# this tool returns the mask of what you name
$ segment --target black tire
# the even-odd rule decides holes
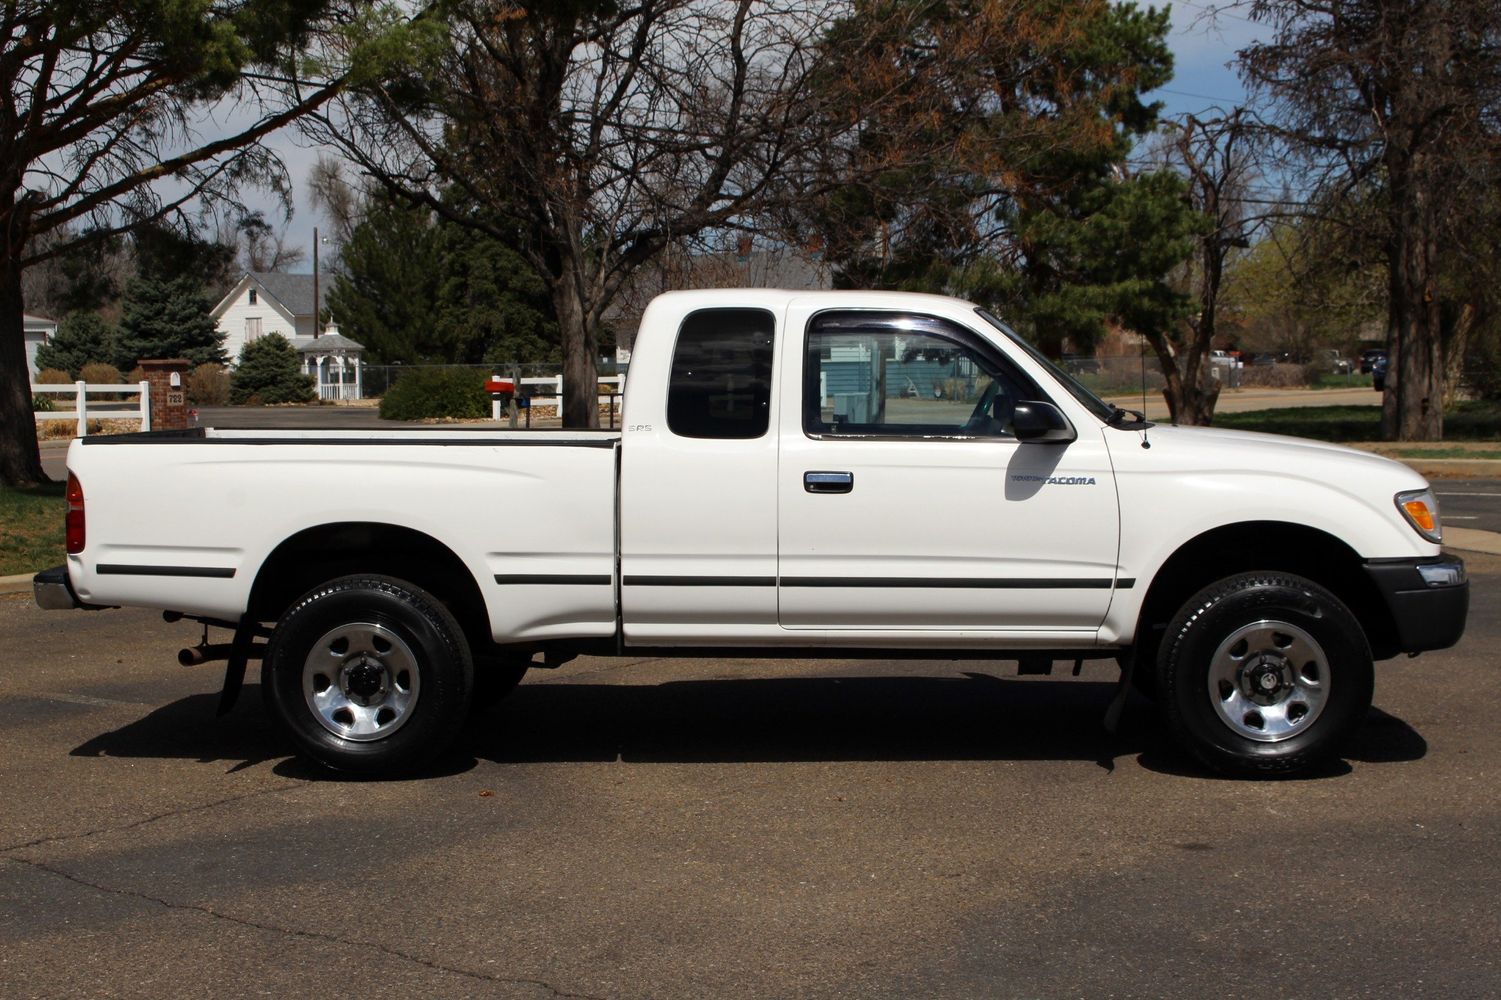
[[[459,624],[444,605],[414,584],[374,574],[336,578],[308,592],[282,617],[270,641],[262,667],[262,691],[270,710],[283,724],[301,753],[332,769],[367,775],[394,774],[420,767],[452,744],[467,716],[473,683],[473,660]]]
[[[1187,750],[1214,770],[1233,776],[1262,777],[1298,774],[1330,758],[1365,718],[1372,702],[1373,674],[1369,645],[1357,620],[1335,595],[1308,579],[1277,571],[1238,574],[1203,589],[1186,603],[1171,622],[1159,652],[1157,668],[1158,703],[1168,729]]]

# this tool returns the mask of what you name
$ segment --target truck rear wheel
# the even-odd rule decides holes
[[[457,621],[440,602],[413,584],[391,577],[360,575],[338,578],[313,589],[293,604],[276,628],[262,665],[262,690],[271,711],[281,721],[302,753],[333,769],[365,774],[394,773],[421,766],[451,744],[466,719],[473,680],[472,656]]]
[[[1168,628],[1159,653],[1157,669],[1158,702],[1169,730],[1190,752],[1217,771],[1238,776],[1287,775],[1303,771],[1332,756],[1366,716],[1372,701],[1373,673],[1369,647],[1359,623],[1335,595],[1312,581],[1287,573],[1255,572],[1229,577],[1199,592],[1180,609]]]

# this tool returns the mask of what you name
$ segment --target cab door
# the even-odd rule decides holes
[[[776,631],[776,531],[777,399],[773,389],[777,316],[771,308],[715,308],[694,310],[682,318],[675,335],[648,338],[633,363],[668,375],[659,397],[634,384],[621,456],[620,602],[625,638],[634,643],[681,645],[749,641],[766,630]],[[650,309],[642,326],[660,321]]]
[[[1022,443],[1015,435],[1016,404],[1048,398],[995,345],[964,325],[939,317],[898,312],[817,310],[794,305],[787,316],[782,415],[784,426],[778,483],[778,618],[787,630],[1063,633],[1050,641],[1091,641],[1110,604],[1116,578],[1119,521],[1115,485],[1101,427],[1078,429],[1074,441],[1054,444]]]

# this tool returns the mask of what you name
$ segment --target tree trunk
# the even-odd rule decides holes
[[[1218,383],[1211,385],[1206,360],[1217,330],[1217,300],[1223,277],[1223,257],[1226,247],[1217,234],[1203,243],[1204,284],[1200,300],[1200,314],[1191,327],[1193,336],[1186,349],[1182,374],[1181,404],[1175,423],[1184,425],[1205,426],[1211,424],[1220,389]],[[1217,214],[1217,199],[1209,206]]]
[[[1388,267],[1389,271],[1388,378],[1383,399],[1382,430],[1386,440],[1419,441],[1442,441],[1443,425],[1444,374],[1441,313],[1436,288],[1436,245],[1430,200],[1406,164],[1389,167],[1392,206]]]
[[[1444,317],[1443,356],[1445,361],[1444,404],[1446,410],[1456,402],[1460,390],[1464,383],[1465,365],[1468,354],[1471,333],[1476,325],[1477,309],[1473,302],[1451,304]]]
[[[566,260],[553,286],[553,298],[560,330],[563,361],[563,397],[561,407],[562,426],[566,428],[595,428],[599,426],[597,349],[598,331],[589,320],[589,315],[578,293],[577,261]]]
[[[0,484],[11,487],[27,486],[49,481],[42,467],[37,439],[24,337],[24,315],[20,265],[14,253],[0,247]]]
[[[1157,357],[1160,369],[1166,382],[1162,391],[1169,413],[1169,423],[1177,424],[1184,411],[1185,403],[1185,390],[1184,381],[1180,375],[1174,355],[1170,346],[1161,334],[1145,336]]]

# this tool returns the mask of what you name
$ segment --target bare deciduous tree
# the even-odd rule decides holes
[[[1383,211],[1375,238],[1382,247],[1387,274],[1389,372],[1383,412],[1383,436],[1405,440],[1441,439],[1445,388],[1442,281],[1449,246],[1466,241],[1465,204],[1484,196],[1492,162],[1501,150],[1501,7],[1492,0],[1255,0],[1251,16],[1272,26],[1275,37],[1240,52],[1242,74],[1265,101],[1270,133],[1283,142],[1314,192],[1314,204],[1339,207],[1351,193],[1376,191]]]
[[[429,14],[411,21],[413,46],[434,52],[433,62],[418,72],[372,75],[309,121],[313,138],[337,146],[363,172],[392,193],[502,240],[522,236],[524,256],[547,284],[562,336],[565,395],[562,415],[567,426],[596,426],[595,387],[602,320],[635,272],[670,246],[747,224],[777,195],[797,186],[793,166],[809,158],[812,147],[832,141],[829,121],[821,119],[812,80],[821,63],[821,32],[843,5],[803,0],[642,0],[633,4],[514,5],[496,0],[467,0],[450,7],[441,22]]]
[[[1164,151],[1169,164],[1188,179],[1188,195],[1194,209],[1210,220],[1196,242],[1193,254],[1185,269],[1197,309],[1183,321],[1184,336],[1174,338],[1163,335],[1148,338],[1167,380],[1164,391],[1173,423],[1199,425],[1210,423],[1219,390],[1208,365],[1209,352],[1216,337],[1227,261],[1234,250],[1248,246],[1250,232],[1260,221],[1251,215],[1245,196],[1247,185],[1256,170],[1248,149],[1247,123],[1244,108],[1205,116],[1185,115],[1169,127]]]

